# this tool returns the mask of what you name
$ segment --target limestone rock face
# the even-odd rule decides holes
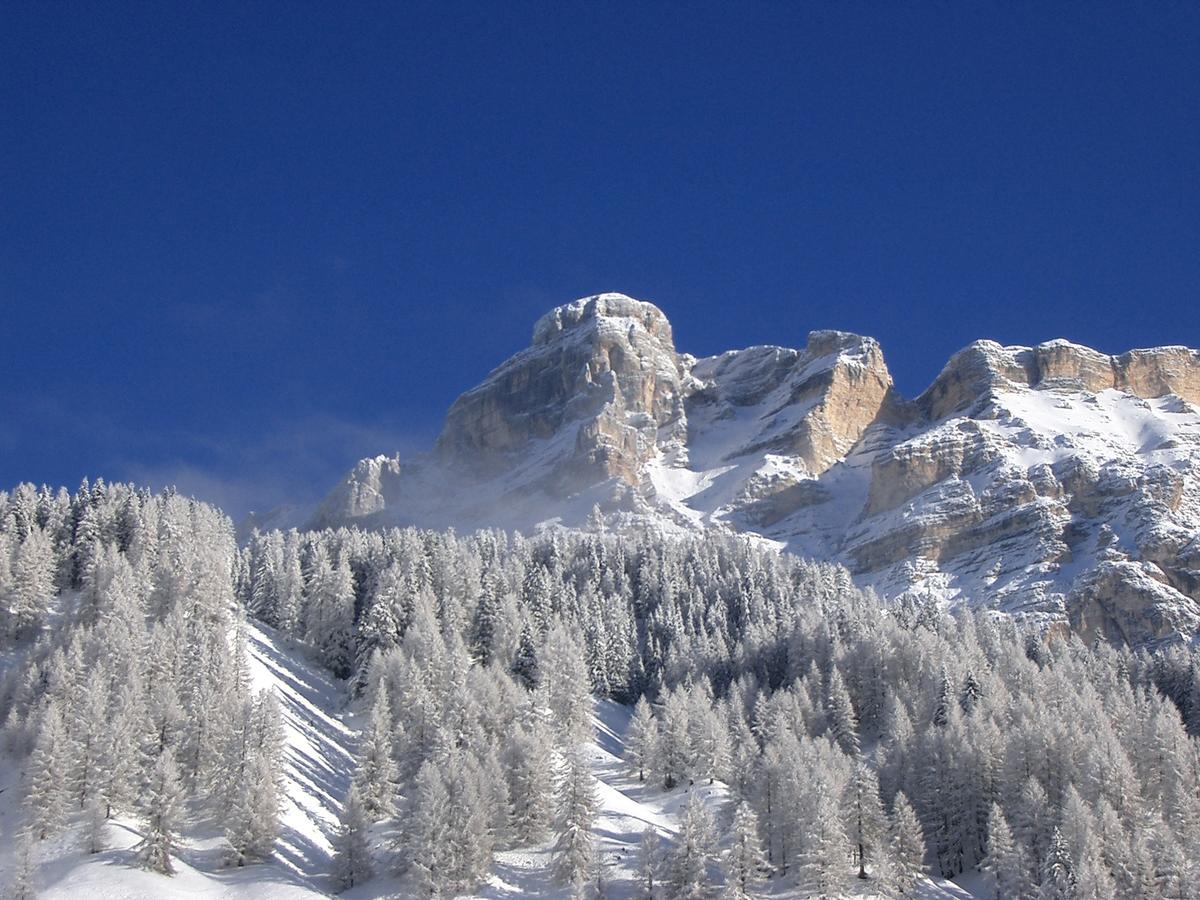
[[[438,454],[445,460],[491,472],[508,468],[514,455],[528,452],[531,445],[570,436],[543,473],[548,485],[563,490],[576,489],[612,477],[634,486],[639,482],[642,467],[654,451],[658,429],[675,423],[683,427],[682,374],[667,318],[654,305],[615,294],[602,294],[555,309],[535,323],[532,346],[501,365],[481,385],[462,395],[452,406],[437,445]]]
[[[756,534],[801,555],[840,562],[884,597],[912,595],[994,608],[1059,629],[1136,644],[1195,638],[1200,627],[1200,352],[1177,346],[1108,355],[1060,339],[1027,348],[978,341],[952,357],[934,383],[913,402],[897,397],[880,346],[871,338],[835,331],[812,332],[800,349],[762,345],[701,359],[676,352],[670,324],[658,307],[618,294],[602,294],[554,309],[535,324],[531,346],[506,361],[452,406],[434,452],[406,463],[382,456],[360,462],[318,512],[319,524],[358,522],[528,529],[545,522],[588,528],[598,505],[607,528],[722,529]]]
[[[1109,356],[1064,340],[1055,340],[1032,347],[1004,347],[991,341],[978,341],[954,356],[932,385],[918,400],[928,415],[936,419],[964,409],[994,391],[1013,387],[1052,388],[1093,392],[1116,389],[1147,400],[1173,394],[1192,404],[1200,403],[1200,351],[1174,346],[1132,351],[1116,356]]]
[[[317,521],[322,524],[331,524],[370,517],[384,511],[386,507],[386,495],[402,474],[399,456],[390,457],[381,455],[359,461],[354,468],[324,501],[317,513]]]

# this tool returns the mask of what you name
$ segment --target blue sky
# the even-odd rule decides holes
[[[877,336],[903,393],[919,393],[953,351],[981,336],[1018,344],[1062,336],[1115,353],[1133,346],[1200,342],[1200,5],[1179,3],[495,4],[10,4],[0,34],[0,480],[75,484],[84,474],[179,484],[240,511],[319,496],[360,455],[428,445],[452,399],[525,343],[540,312],[581,295],[615,289],[658,303],[673,321],[679,348],[699,355],[756,343],[801,344],[809,329],[835,327]]]

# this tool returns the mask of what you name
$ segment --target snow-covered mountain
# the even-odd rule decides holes
[[[1200,617],[1200,351],[1166,346],[1112,357],[1059,339],[1030,348],[979,341],[954,356],[924,394],[909,401],[896,394],[879,344],[871,338],[831,331],[813,332],[801,350],[762,345],[701,359],[676,351],[670,324],[658,307],[618,294],[601,294],[558,307],[534,324],[532,345],[506,361],[452,405],[434,451],[409,463],[387,455],[361,461],[320,507],[314,524],[413,524],[428,526],[533,528],[548,521],[571,527],[717,528],[754,533],[804,556],[838,561],[886,597],[913,594],[995,607],[1136,644],[1198,634]]]

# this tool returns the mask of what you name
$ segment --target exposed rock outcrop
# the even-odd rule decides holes
[[[912,402],[897,397],[879,345],[870,338],[834,331],[813,332],[801,350],[763,345],[699,360],[676,351],[670,324],[658,307],[617,294],[601,294],[557,308],[536,322],[531,343],[453,404],[434,452],[405,466],[387,456],[362,461],[321,508],[321,524],[355,521],[530,528],[546,520],[584,528],[598,504],[612,527],[717,528],[755,532],[804,555],[843,562],[859,580],[889,597],[910,593],[994,607],[1051,625],[1138,644],[1198,635],[1200,620],[1200,352],[1170,346],[1110,356],[1061,340],[1020,348],[980,340],[955,355],[928,389]]]
[[[527,453],[532,443],[560,438],[568,428],[574,434],[547,464],[544,476],[548,488],[570,491],[607,478],[617,478],[632,486],[638,484],[643,466],[653,454],[659,429],[674,423],[683,429],[682,375],[668,320],[654,305],[615,294],[603,294],[557,308],[535,323],[532,346],[501,365],[479,386],[461,396],[450,409],[436,449],[444,460],[491,472],[509,467],[514,454]]]

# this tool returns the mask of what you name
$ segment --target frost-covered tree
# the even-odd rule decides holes
[[[662,700],[662,715],[657,744],[658,756],[657,765],[661,773],[663,784],[668,790],[687,780],[693,760],[693,753],[686,700],[680,690],[667,691]]]
[[[626,734],[626,759],[637,773],[639,781],[644,781],[646,770],[652,766],[657,753],[658,727],[651,708],[644,695],[638,698]]]
[[[1013,898],[1017,900],[1028,900],[1035,896],[1036,887],[1029,875],[1029,865],[1024,851],[1016,842],[1002,810],[997,804],[992,810],[989,819],[988,854],[982,867],[997,898]]]
[[[41,528],[34,526],[17,547],[12,564],[7,609],[5,618],[9,640],[16,640],[31,635],[39,625],[47,613],[54,594],[54,558],[52,545],[49,537]]]
[[[372,819],[385,818],[393,813],[393,797],[398,776],[393,758],[393,750],[391,741],[392,727],[390,700],[386,684],[381,684],[376,692],[367,725],[360,739],[354,778],[354,783],[367,815]]]
[[[413,873],[416,884],[424,896],[440,897],[451,885],[452,874],[452,845],[450,796],[440,772],[432,762],[426,761],[417,772],[403,832],[404,857]]]
[[[660,873],[663,866],[661,840],[655,827],[647,824],[640,838],[637,861],[638,883],[639,895],[647,900],[651,900],[655,895],[656,888],[660,881]]]
[[[843,798],[847,835],[854,849],[854,860],[858,867],[858,878],[863,879],[868,878],[867,867],[886,852],[886,840],[888,832],[888,820],[879,797],[878,779],[873,769],[864,761],[860,760],[855,767]]]
[[[333,840],[333,879],[339,890],[345,890],[368,881],[374,875],[368,836],[368,825],[364,808],[355,786],[351,786],[340,812],[338,827]]]
[[[596,867],[595,839],[592,830],[597,808],[594,780],[585,757],[577,749],[567,753],[558,791],[556,825],[557,836],[554,853],[555,876],[560,883],[569,886],[576,895],[583,893]]]
[[[581,648],[566,627],[560,624],[550,629],[539,658],[541,666],[540,685],[544,688],[550,713],[556,724],[556,731],[567,747],[587,739],[590,735],[590,681]]]
[[[1045,858],[1042,864],[1042,873],[1038,896],[1039,900],[1072,900],[1076,895],[1077,882],[1072,861],[1066,843],[1063,839],[1059,829],[1055,828],[1051,834]]]
[[[183,792],[178,768],[171,751],[160,752],[151,770],[150,779],[141,803],[144,819],[146,823],[142,840],[135,849],[138,861],[143,867],[165,875],[174,875],[174,867],[171,858],[175,851],[178,838]]]
[[[683,900],[697,900],[710,896],[713,890],[710,869],[717,861],[715,829],[711,814],[697,791],[692,791],[684,807],[680,826],[675,842],[668,859],[668,885],[671,897]]]
[[[32,827],[23,827],[18,834],[15,846],[14,861],[5,896],[11,900],[36,900],[39,889],[38,878],[36,839]]]
[[[859,742],[857,718],[847,686],[840,672],[835,668],[830,676],[828,687],[827,708],[828,723],[830,734],[847,755],[857,755],[859,748]]]
[[[723,855],[723,861],[726,880],[724,895],[729,900],[743,900],[752,896],[752,892],[762,881],[768,864],[762,847],[757,816],[748,802],[742,801],[736,805],[730,829],[730,843]]]
[[[903,792],[899,792],[894,799],[889,825],[889,864],[893,885],[900,893],[909,893],[914,890],[918,880],[925,872],[926,843],[917,814]]]
[[[237,794],[227,816],[226,837],[232,847],[234,864],[241,866],[247,862],[266,858],[272,854],[279,829],[279,802],[274,767],[269,756],[256,751],[247,763],[243,788]]]
[[[40,841],[60,830],[65,824],[71,800],[68,783],[71,759],[70,748],[58,702],[53,699],[43,710],[33,751],[29,758],[26,774],[25,803],[32,831]]]
[[[803,796],[800,814],[798,845],[793,861],[797,884],[808,891],[816,893],[837,893],[849,883],[846,849],[850,845],[844,829],[840,808],[823,777],[812,780],[812,789]]]
[[[105,804],[97,797],[93,797],[86,803],[85,812],[84,827],[82,833],[82,846],[85,853],[89,855],[99,853],[107,849],[107,824]]]
[[[549,826],[553,805],[553,784],[550,774],[550,748],[541,729],[530,731],[518,726],[513,733],[504,754],[503,762],[507,776],[512,806],[512,830],[519,844],[530,843],[539,839]]]

